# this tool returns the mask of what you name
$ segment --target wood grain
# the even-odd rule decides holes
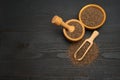
[[[83,1],[85,0],[72,0],[68,1],[62,0],[57,1],[55,0],[18,0],[6,0],[8,1],[1,0],[0,3],[0,79],[3,80],[120,80],[120,35],[120,14],[120,10],[119,12],[120,7],[119,3],[120,3],[118,0],[101,1],[89,0]],[[101,5],[105,10],[107,14],[107,19],[105,24],[97,31],[101,32],[99,36],[95,41],[99,47],[100,51],[99,56],[96,61],[89,65],[84,67],[77,66],[73,65],[71,61],[67,56],[67,52],[68,48],[71,43],[67,41],[63,35],[62,30],[62,28],[58,27],[57,27],[50,22],[53,16],[57,14],[58,15],[64,18],[64,21],[68,20],[73,18],[78,19],[78,13],[81,8],[85,5],[89,4],[90,3],[95,3]],[[87,30],[85,36],[85,38],[89,37],[92,32]]]

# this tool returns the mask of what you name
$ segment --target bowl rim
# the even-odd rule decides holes
[[[79,20],[75,19],[71,19],[65,22],[67,24],[73,21],[77,22],[81,25],[82,29],[83,30],[81,35],[79,36],[81,37],[76,38],[72,38],[69,36],[68,35],[65,28],[63,28],[63,31],[64,35],[68,40],[73,41],[78,41],[82,39],[85,33],[85,27],[84,26]]]
[[[89,4],[85,6],[79,11],[79,15],[78,15],[80,22],[82,22],[84,26],[88,29],[96,29],[101,27],[104,23],[106,19],[106,13],[104,9],[100,6],[96,4]],[[99,9],[103,14],[103,18],[102,22],[98,25],[93,27],[87,25],[82,21],[81,16],[82,12],[87,8],[89,7],[95,7]]]

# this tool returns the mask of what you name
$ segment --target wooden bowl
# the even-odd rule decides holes
[[[72,32],[70,32],[64,28],[63,27],[63,32],[66,38],[71,41],[78,41],[82,39],[85,33],[85,28],[80,21],[75,19],[72,19],[65,22],[65,23],[71,26],[74,26],[75,28],[75,30]],[[76,28],[77,28],[78,29],[76,29]]]
[[[100,28],[104,23],[106,19],[106,14],[103,8],[98,5],[94,4],[90,4],[85,6],[80,10],[79,15],[79,19],[87,29],[93,29],[91,30],[95,29]]]

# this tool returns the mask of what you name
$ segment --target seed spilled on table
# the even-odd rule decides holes
[[[84,40],[83,38],[82,40],[75,43],[72,43],[68,50],[68,54],[70,58],[73,63],[73,64],[82,66],[87,65],[91,63],[97,58],[99,51],[98,47],[96,43],[93,43],[92,47],[90,49],[83,60],[81,61],[74,60],[76,59],[73,57],[73,56],[75,52],[83,42]],[[89,47],[89,42],[87,45],[86,43],[82,49],[83,49],[83,50],[80,51],[78,57],[81,57],[83,54],[83,52],[85,48],[86,49],[88,45]]]

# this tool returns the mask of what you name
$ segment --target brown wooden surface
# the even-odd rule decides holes
[[[120,1],[118,0],[68,0],[32,0],[1,0],[0,3],[0,80],[120,80]],[[54,25],[50,22],[53,16],[57,14],[58,15],[62,17],[63,17],[64,21],[68,20],[73,18],[78,19],[78,13],[81,8],[85,5],[89,4],[90,3],[95,3],[101,5],[105,10],[107,14],[107,19],[105,24],[98,30],[100,34],[95,41],[98,45],[100,50],[99,56],[96,61],[88,66],[82,67],[77,66],[73,65],[69,58],[68,59],[67,51],[70,44],[64,37],[62,32],[62,28],[58,27]],[[86,31],[85,38],[89,37],[91,32],[92,31]]]

